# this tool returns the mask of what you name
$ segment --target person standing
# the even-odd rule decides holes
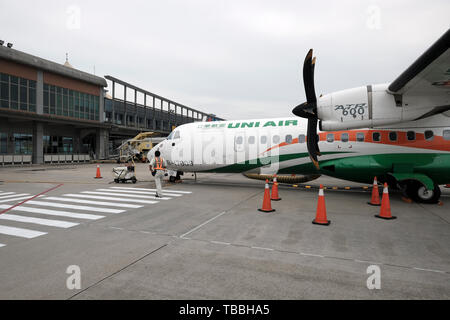
[[[164,172],[166,168],[166,161],[160,156],[160,152],[158,149],[156,152],[155,150],[154,158],[151,160],[150,165],[152,171],[155,171],[154,178],[155,176],[155,182],[157,191],[156,192],[156,197],[162,197],[162,180],[164,176]]]

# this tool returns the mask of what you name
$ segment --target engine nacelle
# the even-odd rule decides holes
[[[371,85],[344,90],[321,96],[318,100],[317,105],[318,118],[320,119],[319,126],[320,130],[328,131],[354,129],[357,128],[367,128],[392,124],[404,121],[416,120],[433,109],[433,105],[428,108],[423,105],[419,108],[419,104],[405,104],[401,96],[397,96],[387,91],[388,84],[381,84],[377,85]]]

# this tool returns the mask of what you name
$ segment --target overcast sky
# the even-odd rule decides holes
[[[292,116],[291,109],[305,100],[301,71],[304,57],[309,49],[313,47],[317,60],[315,72],[317,94],[373,83],[391,82],[449,28],[450,0],[344,1],[233,1],[229,0],[139,1],[44,1],[0,0],[0,39],[13,43],[15,49],[57,62],[65,63],[65,52],[69,52],[69,61],[75,68],[92,73],[99,76],[110,75],[178,102],[229,119],[245,119],[267,117]]]

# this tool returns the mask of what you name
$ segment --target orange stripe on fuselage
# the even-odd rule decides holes
[[[319,133],[320,141],[327,141],[327,134],[334,134],[334,142],[340,142],[342,133],[348,133],[349,137],[349,142],[356,142],[356,133],[364,133],[364,141],[360,142],[406,147],[424,149],[439,151],[450,151],[450,140],[446,140],[441,136],[434,135],[432,140],[426,140],[424,134],[425,133],[415,133],[416,135],[415,140],[407,140],[407,131],[379,130],[374,130],[369,130],[334,131]],[[296,143],[298,143],[298,138],[294,138],[291,143],[283,142],[267,149],[264,153],[277,148]],[[397,132],[397,140],[392,142],[389,138],[389,132]],[[375,132],[380,132],[380,141],[373,141],[373,136],[371,135]]]

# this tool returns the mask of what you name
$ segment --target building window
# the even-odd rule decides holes
[[[397,132],[389,132],[389,140],[392,141],[397,141]]]
[[[99,120],[99,97],[94,95],[83,93],[73,90],[47,84],[44,83],[44,95],[43,112],[46,114],[53,114],[80,119]],[[35,82],[31,83],[31,79],[29,82],[30,92],[35,94]],[[35,108],[35,97],[34,100],[29,100],[30,107]]]
[[[414,141],[416,137],[414,136],[416,136],[414,131],[408,131],[407,134],[407,140],[410,141]]]
[[[380,132],[373,132],[372,135],[372,140],[375,142],[380,142],[381,140],[381,136]]]
[[[347,133],[342,133],[341,136],[341,141],[344,142],[348,142],[349,138],[349,134]]]
[[[32,154],[32,134],[14,133],[14,153],[17,154]]]
[[[429,141],[433,140],[434,136],[434,134],[432,130],[426,130],[424,133],[424,135],[425,139]]]
[[[356,135],[356,140],[359,142],[363,142],[364,140],[364,133],[362,132],[358,132]]]

